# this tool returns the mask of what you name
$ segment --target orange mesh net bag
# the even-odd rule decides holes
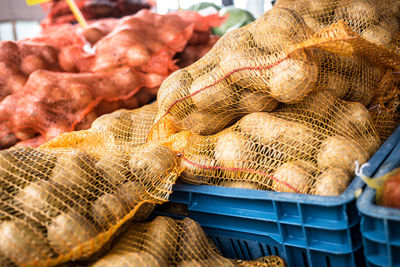
[[[88,129],[95,118],[121,108],[137,108],[153,100],[162,81],[171,73],[178,68],[173,58],[176,53],[182,51],[192,39],[199,39],[198,34],[209,38],[211,25],[218,25],[223,19],[216,14],[205,17],[193,12],[176,12],[164,15],[155,14],[147,10],[132,16],[128,16],[118,20],[114,19],[98,20],[80,32],[78,27],[71,25],[49,28],[37,37],[16,42],[0,42],[0,98],[1,102],[0,143],[1,148],[9,147],[17,143],[21,145],[38,146],[61,133],[76,130]],[[84,37],[95,44],[95,54],[85,53],[84,48]]]
[[[399,30],[395,23],[389,23],[390,42],[382,44],[361,36],[365,30],[378,27],[384,19],[399,16],[393,12],[392,2],[351,1],[323,1],[312,14],[309,8],[275,7],[253,23],[227,34],[219,40],[209,53],[190,66],[175,72],[164,81],[158,93],[157,103],[132,111],[120,111],[98,119],[91,129],[60,135],[37,148],[16,147],[0,152],[0,237],[0,260],[19,265],[53,265],[74,260],[89,260],[103,254],[118,232],[123,232],[125,223],[132,220],[144,220],[151,212],[155,204],[167,201],[173,185],[178,179],[191,183],[238,187],[317,195],[339,195],[353,179],[356,166],[367,161],[398,123],[398,97],[400,55],[391,44]],[[324,24],[319,28],[310,27],[305,18],[312,15]],[[359,9],[364,10],[373,7],[375,13],[359,11],[357,17],[351,16],[356,2]],[[135,224],[132,230],[143,245],[138,229],[146,228],[145,224]],[[160,258],[164,250],[162,246],[156,246],[160,252],[156,257],[147,255],[150,260]],[[215,259],[232,264],[216,254],[208,253]],[[184,230],[181,236],[197,233],[195,230]],[[192,256],[195,261],[202,261],[201,254]],[[189,221],[175,222],[183,227]],[[299,1],[310,4],[318,1]],[[186,259],[175,259],[175,264]],[[378,16],[371,21],[372,13]],[[183,252],[176,257],[187,255]]]
[[[303,1],[279,1],[277,6],[250,25],[228,33],[200,60],[188,67],[174,73],[163,82],[158,94],[159,109],[148,139],[149,141],[162,139],[176,132],[187,131],[191,133],[186,147],[182,152],[182,181],[197,184],[206,184],[324,195],[337,195],[342,193],[355,175],[356,166],[364,163],[399,124],[397,74],[400,58],[394,45],[399,28],[394,7],[399,5],[388,1]],[[386,42],[375,40],[372,33],[386,34]],[[311,18],[319,21],[318,27],[310,23]]]
[[[158,216],[152,222],[134,222],[127,226],[127,230],[120,236],[112,246],[111,250],[104,256],[92,264],[93,267],[108,266],[177,266],[181,267],[210,266],[255,266],[263,266],[267,267],[278,266],[285,266],[284,262],[278,256],[267,256],[258,260],[250,261],[233,260],[222,257],[213,243],[207,237],[198,223],[189,218],[185,218],[181,220],[174,220],[170,218]]]

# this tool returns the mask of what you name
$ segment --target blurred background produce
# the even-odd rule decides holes
[[[202,15],[188,11],[172,11],[165,15],[156,15],[152,12],[162,8],[153,1],[111,1],[80,0],[75,2],[90,25],[86,29],[78,25],[65,0],[42,3],[43,11],[38,10],[38,6],[28,7],[24,1],[8,3],[1,2],[2,10],[11,10],[15,17],[11,19],[9,14],[2,14],[4,22],[0,24],[0,39],[17,41],[1,41],[0,46],[0,90],[1,100],[0,147],[4,148],[17,144],[36,146],[64,132],[89,128],[93,120],[99,116],[121,108],[135,108],[154,100],[159,86],[168,75],[179,68],[188,66],[206,54],[220,37],[212,34],[217,29],[219,35],[228,30],[247,23],[251,20],[243,21],[243,15],[231,16],[222,30],[218,28],[226,19],[225,14],[214,13]],[[41,30],[33,21],[20,24],[15,20],[22,16],[31,19],[43,18],[40,22]],[[16,15],[19,8],[23,10],[31,8],[35,11],[29,16],[22,12],[20,16]],[[236,12],[252,17],[247,11],[232,9]],[[106,85],[102,80],[108,80],[112,76],[116,77]],[[141,9],[148,10],[132,16]],[[108,94],[100,87],[107,88]],[[31,36],[27,37],[27,32],[31,32]]]

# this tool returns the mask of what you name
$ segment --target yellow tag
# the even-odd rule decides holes
[[[36,5],[51,1],[53,0],[26,0],[27,5]]]

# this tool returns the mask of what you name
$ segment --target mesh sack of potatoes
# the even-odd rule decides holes
[[[301,9],[275,7],[253,23],[227,34],[219,40],[212,50],[197,62],[172,74],[161,86],[156,104],[132,111],[119,111],[98,119],[89,130],[60,135],[38,148],[19,147],[0,152],[0,237],[0,261],[20,265],[54,265],[72,260],[89,259],[99,254],[128,220],[141,220],[147,217],[156,203],[166,201],[178,176],[186,182],[323,195],[336,195],[341,193],[353,177],[356,166],[365,162],[378,148],[383,138],[391,132],[398,113],[397,94],[398,79],[394,73],[400,70],[400,55],[393,50],[390,44],[378,44],[361,36],[361,32],[353,28],[356,20],[364,21],[369,12],[359,12],[360,18],[351,18],[352,24],[346,21],[350,15],[336,16],[337,12],[327,12],[325,16],[333,19],[318,31],[309,26]],[[345,7],[354,1],[336,2],[335,11],[340,8],[349,13]],[[379,14],[387,14],[384,2],[379,6]],[[395,115],[379,125],[384,114]],[[373,113],[375,105],[379,107],[377,115]]]
[[[212,242],[205,234],[201,227],[198,223],[187,217],[181,220],[175,220],[168,217],[159,216],[149,222],[134,222],[129,224],[126,231],[119,236],[112,245],[111,249],[101,258],[89,265],[93,267],[118,266],[161,266],[197,267],[216,266],[259,267],[285,266],[283,260],[276,256],[268,256],[252,261],[246,261],[224,258]]]
[[[285,104],[274,112],[257,112],[246,115],[232,126],[214,135],[204,136],[194,134],[190,136],[181,158],[182,173],[180,179],[184,182],[196,184],[206,184],[245,188],[269,190],[307,194],[328,195],[338,195],[342,193],[355,175],[356,166],[365,163],[372,154],[378,149],[381,142],[368,110],[361,103],[342,100],[324,91],[317,91],[307,96],[304,101],[294,104]]]
[[[164,81],[158,93],[158,102],[159,110],[149,140],[155,140],[169,135],[158,128],[174,128],[178,131],[187,130],[200,135],[214,134],[231,125],[246,114],[259,111],[268,112],[274,111],[280,103],[300,103],[309,93],[320,90],[326,90],[343,100],[359,102],[368,108],[380,91],[379,86],[386,71],[400,69],[400,57],[391,44],[393,37],[399,30],[398,23],[387,23],[387,30],[381,30],[379,23],[386,19],[390,20],[394,18],[391,1],[382,1],[379,5],[366,0],[354,1],[332,1],[300,0],[294,5],[281,3],[249,25],[230,32],[221,38],[208,54],[190,66],[175,72]],[[371,28],[372,32],[388,34],[390,41],[382,44],[372,38],[367,38],[361,34]],[[327,23],[317,29],[308,23],[306,18],[312,15]],[[358,8],[365,12],[354,12]],[[312,4],[314,9],[308,8]]]
[[[180,172],[177,156],[171,149],[161,144],[144,144],[145,129],[150,125],[155,113],[153,104],[134,111],[119,112],[99,119],[91,130],[65,134],[38,148],[16,147],[0,151],[0,233],[1,237],[0,252],[0,263],[30,266],[41,266],[54,265],[71,260],[89,258],[107,244],[124,223],[129,220],[144,220],[149,216],[156,204],[167,200],[172,186]]]

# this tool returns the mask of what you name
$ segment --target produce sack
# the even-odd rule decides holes
[[[167,201],[173,184],[179,179],[191,183],[270,190],[285,192],[334,196],[342,193],[355,175],[356,166],[366,162],[385,138],[380,132],[389,133],[396,122],[379,124],[370,113],[374,110],[397,116],[397,111],[400,56],[390,44],[379,44],[366,39],[351,27],[351,21],[369,21],[370,12],[360,12],[337,16],[341,12],[345,12],[354,1],[323,1],[335,10],[326,12],[319,7],[320,16],[334,19],[317,31],[309,27],[300,10],[283,7],[276,7],[251,24],[228,33],[217,42],[213,49],[197,62],[172,74],[161,85],[156,104],[132,111],[120,111],[97,120],[89,130],[62,134],[38,148],[16,147],[1,152],[0,198],[0,234],[3,238],[0,247],[1,260],[19,265],[54,265],[72,260],[92,260],[105,252],[109,243],[129,220],[145,220],[155,204]],[[376,8],[379,21],[395,15],[389,1],[376,4],[368,0],[360,3]],[[360,17],[354,18],[349,15],[357,13]]]
[[[187,266],[235,266],[239,267],[262,266],[269,267],[278,266],[282,267],[285,266],[284,261],[277,256],[268,256],[252,261],[234,260],[223,257],[210,239],[206,236],[201,227],[198,223],[187,217],[181,220],[175,220],[168,217],[159,216],[150,222],[133,222],[128,225],[126,230],[112,246],[111,250],[104,256],[90,265],[94,267],[113,266],[176,266],[182,267]]]

